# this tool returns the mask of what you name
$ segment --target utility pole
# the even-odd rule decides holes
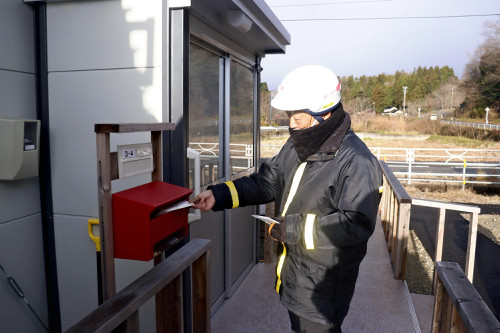
[[[406,100],[406,96],[407,86],[403,86],[404,97],[403,106],[403,112],[406,116],[405,110]]]
[[[453,109],[453,95],[455,87],[456,86],[452,86],[451,89],[451,100],[450,109]]]

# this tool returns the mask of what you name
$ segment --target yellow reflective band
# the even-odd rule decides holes
[[[279,293],[279,291],[281,284],[281,272],[284,262],[286,255],[286,248],[284,243],[282,243],[283,247],[283,251],[281,255],[277,266],[277,270],[276,271],[277,275],[276,292]]]
[[[382,186],[380,186],[379,189],[379,193],[383,193],[383,191],[384,187]]]
[[[307,214],[305,222],[304,233],[304,234],[306,249],[311,250],[309,249],[314,249],[313,232],[314,228],[314,224],[316,217],[316,215],[312,214]]]
[[[232,198],[233,205],[232,208],[235,208],[239,207],[239,199],[238,194],[233,182],[231,181],[224,182],[228,187],[230,191]]]
[[[307,162],[304,162],[300,164],[295,173],[289,193],[282,213],[281,216],[285,216],[289,206],[297,190],[301,179],[305,169]]]

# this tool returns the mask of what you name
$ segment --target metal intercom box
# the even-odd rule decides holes
[[[34,177],[38,176],[39,169],[40,120],[22,119],[12,119],[0,118],[0,180],[14,180]]]

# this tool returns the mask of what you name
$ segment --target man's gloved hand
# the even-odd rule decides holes
[[[281,223],[273,223],[273,224],[269,226],[269,234],[273,240],[282,242],[286,242],[287,238],[286,227],[286,216],[282,217],[281,216],[272,218]]]

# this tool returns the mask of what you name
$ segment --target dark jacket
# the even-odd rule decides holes
[[[380,197],[379,189],[382,184],[382,175],[378,160],[373,155],[366,146],[350,129],[346,134],[337,151],[313,155],[309,157],[297,191],[286,213],[287,227],[286,255],[280,276],[282,281],[280,290],[281,302],[291,311],[310,320],[329,325],[333,324],[340,325],[346,315],[352,297],[360,263],[366,254],[367,242],[374,230]],[[239,178],[233,182],[240,206],[260,204],[275,201],[280,215],[283,210],[295,172],[300,163],[290,138],[278,154],[261,165],[259,172],[247,177]],[[228,185],[221,184],[211,187],[216,199],[215,211],[233,207],[234,189],[232,195]],[[313,214],[314,223],[305,228],[306,214]],[[312,244],[313,248],[305,248]]]

